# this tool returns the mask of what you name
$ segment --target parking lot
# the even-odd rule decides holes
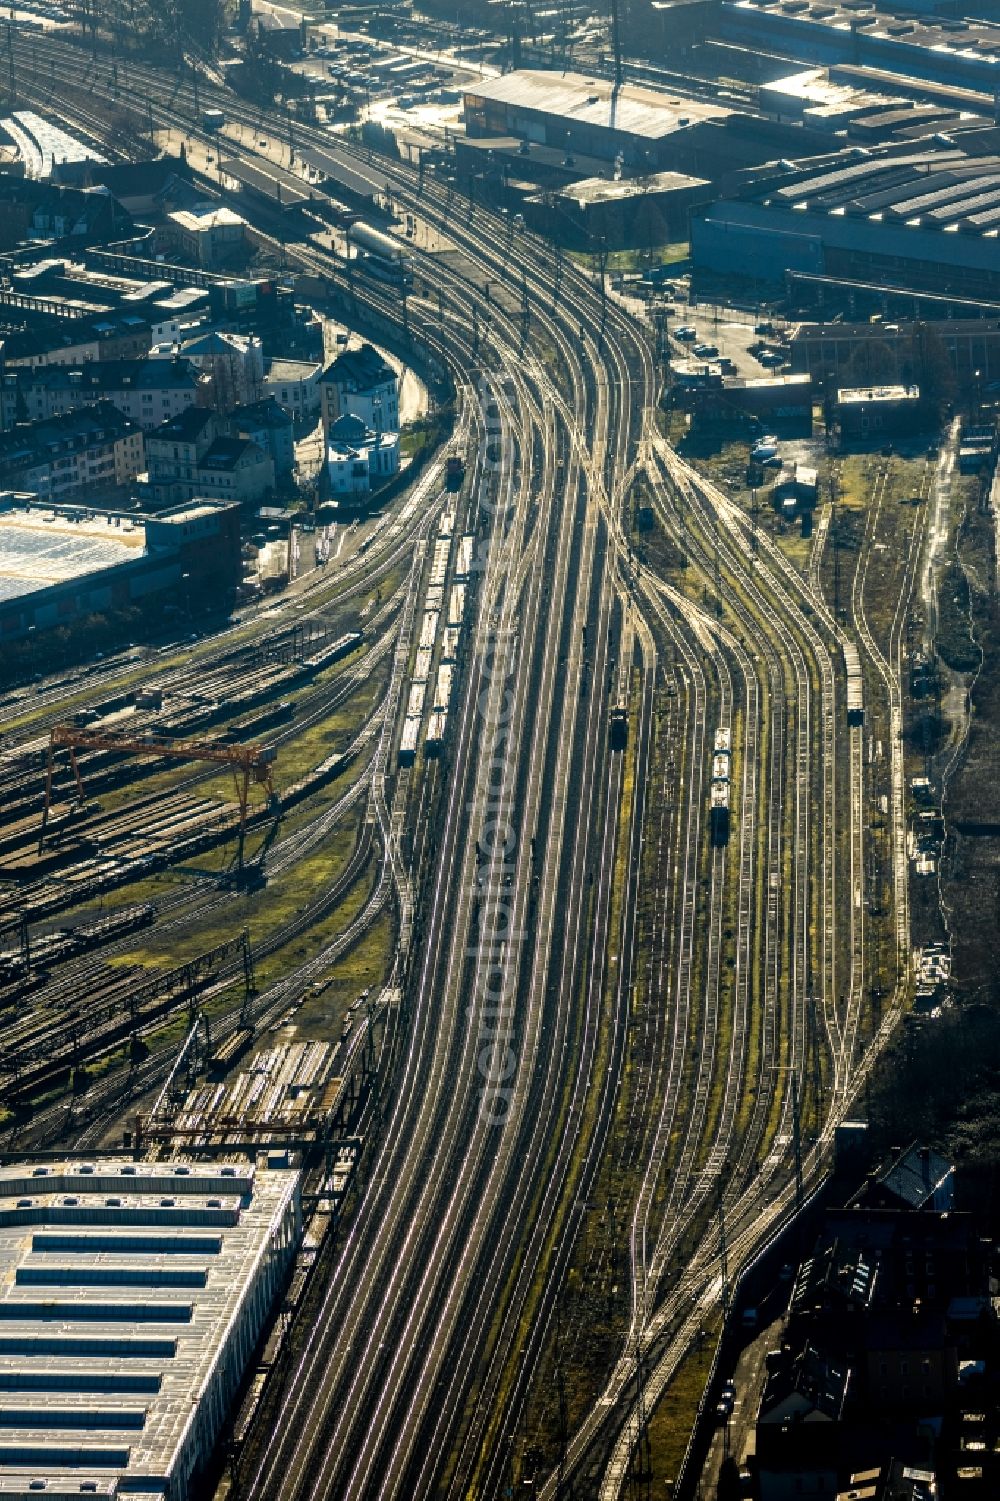
[[[747,378],[761,377],[781,370],[784,360],[776,352],[768,359],[767,354],[779,347],[778,330],[774,324],[759,324],[752,312],[713,304],[693,304],[674,301],[668,324],[674,350],[689,357],[729,361],[728,373]],[[749,345],[760,345],[763,359],[750,352]],[[678,337],[678,331],[684,332],[694,328],[694,336]],[[699,354],[699,345],[716,352]],[[774,330],[770,333],[764,332],[765,327]]]

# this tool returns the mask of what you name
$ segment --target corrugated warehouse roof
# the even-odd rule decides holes
[[[690,124],[723,119],[734,113],[731,109],[697,99],[677,97],[625,83],[616,91],[611,81],[572,73],[557,73],[538,70],[519,70],[497,78],[478,81],[466,90],[466,98],[486,100],[563,118],[570,122],[608,129],[617,133],[658,140]]]

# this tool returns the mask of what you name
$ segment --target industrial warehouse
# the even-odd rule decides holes
[[[1000,260],[997,238],[1000,214],[1000,156],[968,157],[958,149],[941,148],[880,155],[842,153],[826,160],[782,161],[747,175],[743,188],[720,199],[692,220],[692,254],[697,266],[720,273],[744,266],[759,281],[781,282],[787,273],[803,272],[840,278],[879,279],[967,297],[997,298],[1000,293]]]
[[[0,494],[0,636],[11,639],[89,614],[118,609],[179,589],[185,597],[199,598],[206,589],[220,599],[240,578],[239,505],[204,499],[148,517],[137,513],[99,513],[84,507],[50,506],[31,495]]]
[[[119,1160],[36,1165],[29,1162],[0,1170],[0,1255],[5,1289],[0,1304],[0,1386],[5,1392],[0,1449],[0,1492],[4,1497],[155,1494],[165,1501],[184,1501],[211,1454],[217,1434],[294,1256],[301,1230],[300,1177],[296,1170],[179,1162],[157,1164]]]

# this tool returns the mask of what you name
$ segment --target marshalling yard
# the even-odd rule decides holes
[[[910,885],[937,850],[918,819],[939,763],[908,729],[935,643],[938,577],[957,526],[983,491],[958,471],[959,421],[929,440],[822,452],[814,522],[800,528],[759,512],[743,439],[703,452],[662,398],[661,328],[607,288],[602,274],[415,166],[275,115],[261,138],[260,111],[220,84],[130,61],[126,70],[58,35],[27,36],[9,28],[20,103],[126,158],[121,120],[183,137],[190,157],[219,148],[217,106],[232,160],[278,184],[311,147],[413,220],[411,285],[346,272],[325,231],[290,238],[262,208],[253,243],[348,324],[394,348],[430,390],[442,440],[411,482],[325,540],[327,562],[204,629],[118,650],[0,695],[0,1259],[4,1264],[0,1388],[19,1392],[0,1447],[0,1494],[134,1493],[262,1498],[533,1495],[618,1497],[649,1478],[695,1477],[692,1434],[724,1320],[738,1320],[750,1279],[825,1180],[841,1126],[920,984],[940,916]],[[0,513],[0,600],[117,565],[149,543],[139,521],[75,520],[42,506]],[[178,1404],[198,1381],[198,1429],[181,1435]]]

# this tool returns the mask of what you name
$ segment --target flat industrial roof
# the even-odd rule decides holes
[[[677,172],[668,171],[649,175],[641,180],[631,179],[611,180],[597,177],[585,179],[570,184],[561,190],[560,196],[583,205],[604,202],[622,201],[651,194],[656,195],[709,185],[707,180]]]
[[[492,79],[478,80],[465,88],[466,100],[475,99],[511,105],[628,135],[658,140],[689,124],[728,118],[734,110],[698,99],[677,96],[625,83],[617,91],[610,80],[572,73],[558,73],[539,70],[520,70]]]
[[[956,149],[924,149],[897,154],[870,155],[856,148],[822,160],[820,167],[811,167],[808,161],[788,165],[785,170],[769,169],[757,184],[748,179],[742,196],[771,207],[868,219],[874,222],[894,222],[901,226],[946,229],[955,226],[970,234],[995,238],[1000,221],[1000,155],[969,157]]]
[[[192,501],[190,505],[180,509],[162,513],[154,519],[158,522],[167,522],[175,524],[183,524],[210,516],[217,515],[222,508],[221,504],[207,501]]]
[[[131,561],[142,555],[145,547],[144,527],[124,519],[117,527],[108,516],[94,516],[89,519],[74,519],[39,505],[28,510],[0,511],[0,600],[15,598],[59,583]]]
[[[199,1403],[204,1399],[234,1320],[298,1190],[298,1172],[203,1162],[128,1162],[120,1160],[8,1166],[0,1172],[0,1392],[11,1393],[0,1448],[0,1495],[15,1479],[46,1478],[45,1494],[60,1495],[60,1486],[93,1478],[102,1483],[120,1475],[124,1489],[162,1491],[178,1460]]]
[[[907,401],[918,401],[920,397],[919,386],[887,385],[886,386],[862,388],[839,388],[837,394],[839,404],[854,404]]]
[[[784,22],[810,25],[848,34],[860,28],[866,37],[872,36],[957,57],[974,58],[993,64],[1000,62],[1000,28],[988,21],[947,16],[899,14],[861,4],[834,4],[823,0],[764,0],[727,0],[726,9],[780,17]]]

